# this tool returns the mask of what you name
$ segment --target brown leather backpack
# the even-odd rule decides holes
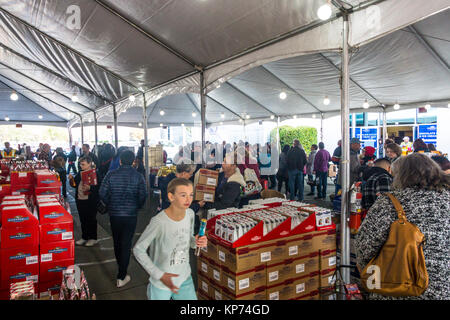
[[[365,290],[372,293],[377,293],[382,295],[398,297],[403,296],[419,296],[424,293],[428,286],[428,274],[426,268],[423,250],[424,236],[417,226],[407,221],[403,208],[398,200],[391,194],[387,194],[394,205],[398,214],[398,220],[394,221],[391,226],[388,238],[378,255],[369,262],[361,273],[361,283]],[[378,286],[376,280],[379,280]],[[374,274],[379,271],[378,275]]]

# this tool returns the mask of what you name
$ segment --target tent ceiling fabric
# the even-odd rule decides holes
[[[317,20],[316,11],[327,0],[214,0],[204,1],[182,0],[128,0],[125,6],[122,0],[0,0],[0,75],[12,80],[9,84],[33,101],[73,124],[79,122],[78,113],[83,115],[83,122],[93,120],[95,109],[99,122],[112,120],[112,102],[116,105],[120,123],[136,124],[142,120],[143,100],[141,90],[145,90],[150,124],[200,122],[200,114],[192,121],[192,110],[199,107],[199,66],[204,67],[208,94],[207,125],[222,121],[221,113],[225,113],[225,121],[237,121],[245,111],[253,120],[278,115],[283,116],[319,113],[334,114],[340,109],[339,86],[339,54],[331,52],[340,50],[342,21],[334,7],[332,19],[326,23]],[[422,100],[444,100],[449,98],[449,72],[443,66],[449,63],[449,5],[448,0],[435,0],[424,6],[422,0],[346,0],[357,9],[350,16],[350,41],[352,45],[365,44],[353,55],[351,63],[350,104],[351,111],[360,110],[365,98],[374,109],[380,103],[389,104],[396,101],[413,104]],[[414,28],[445,63],[439,63],[417,36],[404,27],[415,22]],[[281,101],[277,97],[280,91],[288,92],[288,99]],[[325,107],[322,102],[324,95],[328,95],[333,103]],[[162,118],[158,110],[161,105],[168,109]],[[136,102],[128,101],[129,94],[136,94]],[[73,93],[79,98],[79,103],[71,102]],[[76,20],[79,8],[79,27],[73,24]]]

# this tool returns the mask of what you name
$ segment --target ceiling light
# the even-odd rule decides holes
[[[194,119],[197,115],[197,113],[196,112],[192,112],[192,117],[194,117]]]
[[[330,103],[331,102],[329,98],[327,97],[329,96],[326,96],[323,101],[323,104],[328,106]]]
[[[160,127],[163,127],[163,123],[160,123]]]
[[[425,107],[426,110],[428,111],[431,107],[431,105],[430,104],[426,104]]]
[[[296,119],[297,119],[297,115],[294,115],[293,118]]]
[[[136,98],[135,97],[134,95],[130,95],[129,100],[131,101],[129,102],[134,102]]]
[[[448,103],[448,108],[450,108],[450,103]]]
[[[221,115],[222,120],[223,119],[225,118],[225,114],[223,112]]]
[[[160,113],[161,116],[164,116],[165,115],[165,111],[163,110],[161,110]]]
[[[4,119],[6,121],[10,121],[10,119],[7,115]]]
[[[185,126],[183,122],[181,125],[183,128]]]
[[[239,122],[242,123],[243,121],[243,119],[239,119]]]
[[[18,96],[16,92],[14,90],[10,96],[10,99],[14,101],[17,101],[19,97]]]
[[[332,13],[332,10],[329,4],[325,4],[320,7],[319,8],[317,12],[318,17],[322,20],[327,20],[331,17]]]
[[[142,123],[140,121],[138,124],[139,127],[142,127]]]
[[[399,110],[400,109],[400,105],[397,103],[396,103],[393,108],[395,109],[393,110]]]
[[[246,115],[246,119],[250,119],[250,115]]]
[[[41,115],[38,116],[39,119],[43,119],[43,116]]]
[[[281,92],[279,96],[280,99],[285,100],[287,98],[287,94],[285,92]]]
[[[370,106],[367,100],[367,98],[363,104],[363,107],[364,109],[368,109]]]
[[[220,122],[220,125],[223,125],[223,122]]]
[[[220,83],[219,85],[217,85],[216,89],[217,87],[217,89],[221,87]]]
[[[78,102],[78,98],[76,94],[74,94],[71,98],[72,102],[76,102],[74,103]]]
[[[313,113],[312,118],[316,118],[316,115],[314,114]]]
[[[272,120],[276,118],[275,117],[274,115],[270,115],[272,116],[270,117]]]

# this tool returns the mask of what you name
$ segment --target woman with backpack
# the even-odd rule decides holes
[[[394,196],[403,208],[405,219],[410,223],[416,226],[425,237],[425,241],[422,243],[426,269],[428,276],[428,285],[425,291],[418,296],[395,296],[377,293],[370,293],[370,299],[414,299],[427,300],[450,299],[450,255],[449,251],[450,243],[450,176],[445,174],[437,164],[424,154],[415,153],[398,159],[392,164]],[[384,245],[388,240],[394,221],[398,220],[398,213],[391,199],[386,195],[380,195],[368,212],[366,217],[362,223],[355,242],[357,263],[360,270],[364,269],[373,258],[380,256],[385,249]],[[401,260],[410,259],[411,255],[406,254],[406,250],[410,250],[411,246],[404,248],[403,259],[397,259],[385,265],[394,270],[399,270],[399,275],[389,275],[400,278],[405,276],[402,266],[412,265],[418,261],[408,261],[402,264]],[[395,251],[391,249],[387,254],[398,254],[399,246],[404,238],[397,239]],[[420,252],[422,250],[420,245],[412,248]],[[385,287],[381,286],[381,291]],[[383,272],[380,266],[382,276]]]

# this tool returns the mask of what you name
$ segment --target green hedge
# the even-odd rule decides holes
[[[312,127],[302,126],[298,127],[284,126],[279,127],[280,136],[280,140],[281,148],[286,144],[292,146],[293,140],[298,139],[301,143],[303,147],[307,154],[309,153],[312,144],[318,144],[317,135],[317,129]],[[277,129],[276,128],[271,131],[271,135],[273,142],[276,138],[276,133]]]

